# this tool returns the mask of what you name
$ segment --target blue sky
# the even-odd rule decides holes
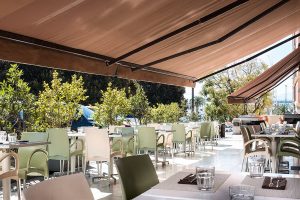
[[[256,58],[266,63],[269,67],[273,65],[290,53],[293,49],[293,46],[291,41],[289,42],[284,44]],[[284,100],[285,98],[285,90],[287,90],[287,100],[292,100],[293,96],[292,78],[289,78],[284,82],[272,91],[275,97],[275,99],[280,100]],[[184,95],[185,98],[190,99],[191,97],[191,93],[192,89],[190,88],[186,88],[186,91]],[[197,83],[195,89],[195,96],[200,94],[201,88],[202,88],[201,84]]]

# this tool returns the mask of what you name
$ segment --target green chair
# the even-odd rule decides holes
[[[150,159],[149,155],[137,155],[135,156],[131,156],[122,158],[117,160],[116,163],[117,169],[119,173],[120,179],[122,184],[123,198],[128,200],[136,197],[149,189],[159,183],[158,177],[156,173],[155,169]]]
[[[77,140],[72,144],[70,146],[67,131],[67,130],[63,128],[51,128],[46,130],[49,135],[48,140],[50,143],[48,146],[48,151],[49,159],[54,160],[59,160],[60,162],[60,173],[63,173],[64,164],[64,160],[68,162],[67,169],[67,174],[69,174],[70,162],[70,158],[73,156],[83,155],[83,150],[84,149],[79,150],[75,150],[72,152],[70,152],[70,148],[71,149],[73,145],[77,145],[78,144],[82,146],[83,149],[83,147],[83,141],[81,140]]]
[[[18,174],[20,179],[23,179],[24,183],[24,188],[26,185],[26,180],[28,176],[43,176],[44,178],[48,178],[49,176],[48,163],[48,154],[46,151],[46,145],[38,145],[40,146],[24,147],[19,148],[18,152],[19,160],[19,170]],[[31,142],[47,142],[48,138],[48,134],[43,132],[23,132],[21,136],[21,140],[27,140]]]
[[[172,144],[172,159],[174,156],[174,152],[178,147],[181,144],[183,144],[183,150],[185,154],[186,152],[186,145],[189,144],[190,146],[189,151],[192,152],[192,132],[190,131],[187,133],[186,133],[184,124],[172,124],[171,129],[173,131]]]
[[[279,165],[280,161],[284,156],[287,157],[292,157],[300,159],[300,141],[299,139],[295,137],[296,138],[281,138],[280,141],[279,146],[278,144],[276,155],[277,165],[277,169],[279,169]]]
[[[130,154],[132,155],[134,150],[134,147],[131,145],[133,144],[132,142],[134,139],[134,128],[132,127],[115,127],[114,131],[115,133],[119,133],[123,136],[120,138],[113,138],[112,148],[112,152],[121,152],[122,156],[123,157]],[[132,144],[129,144],[130,143]]]
[[[164,150],[164,135],[160,135],[158,138],[154,127],[139,127],[137,128],[136,143],[136,149],[138,154],[141,154],[142,150],[144,152],[142,153],[147,153],[150,151],[154,152],[155,156],[155,166],[157,166],[158,158],[158,149],[160,149]],[[162,137],[162,141],[161,139]]]
[[[200,143],[202,143],[204,148],[204,151],[207,143],[212,143],[211,127],[212,123],[210,122],[201,122],[199,132]],[[213,147],[211,144],[212,148],[213,150]]]
[[[134,147],[134,128],[132,127],[122,127],[121,126],[120,131],[122,135],[123,149],[124,156],[133,155],[134,155],[135,150]]]

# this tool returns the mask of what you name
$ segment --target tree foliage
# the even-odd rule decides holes
[[[158,104],[158,105],[151,108],[151,118],[154,123],[173,123],[178,122],[183,113],[181,108],[179,107],[178,103],[173,103],[169,104]]]
[[[38,99],[36,103],[36,121],[35,125],[33,129],[38,130],[44,130],[47,128],[54,128],[65,127],[70,126],[72,121],[78,119],[81,115],[80,103],[86,99],[85,93],[86,91],[83,86],[83,81],[82,77],[77,77],[77,75],[73,75],[71,82],[62,82],[62,78],[59,78],[59,74],[56,70],[53,73],[53,78],[50,84],[44,82],[44,90],[39,93]]]
[[[0,130],[4,129],[9,132],[13,132],[13,129],[18,128],[16,125],[20,125],[23,120],[22,117],[21,113],[24,113],[23,118],[26,118],[28,114],[32,111],[32,105],[34,100],[34,96],[30,92],[30,88],[27,83],[22,80],[21,77],[23,73],[16,64],[12,64],[6,74],[6,80],[0,81]]]
[[[148,99],[142,87],[139,83],[135,82],[135,84],[136,90],[134,95],[130,97],[131,109],[131,113],[133,116],[134,117],[138,119],[140,124],[146,123],[146,119],[148,115],[149,109],[149,104]]]
[[[121,89],[113,88],[111,83],[109,83],[106,91],[101,90],[102,98],[100,99],[100,103],[96,103],[95,108],[94,116],[93,117],[96,123],[100,126],[119,125],[124,121],[125,117],[129,114],[131,109],[131,105],[130,101],[127,97],[126,94],[125,89]]]
[[[274,106],[272,112],[273,114],[277,115],[292,114],[293,112],[293,105],[291,104],[277,104],[275,105]]]
[[[255,61],[249,62],[224,72],[211,77],[205,80],[202,92],[202,95],[206,96],[208,102],[205,107],[206,117],[211,120],[217,120],[223,122],[230,120],[244,113],[244,104],[228,104],[227,100],[227,96],[236,90],[255,78],[264,71],[268,67],[263,63]],[[267,94],[257,100],[256,105],[252,105],[248,106],[248,110],[251,113],[263,113],[265,108],[272,106],[272,101],[269,94]]]

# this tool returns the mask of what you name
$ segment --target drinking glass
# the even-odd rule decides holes
[[[210,190],[212,189],[214,185],[215,171],[215,167],[208,167],[206,168],[202,167],[197,167],[196,169],[196,173],[197,185],[199,190]]]
[[[229,187],[229,191],[230,199],[233,200],[254,200],[255,188],[254,186],[242,185],[238,186],[231,186]]]
[[[6,131],[0,131],[0,142],[5,142],[7,139],[7,135]]]
[[[11,135],[10,133],[8,136],[8,141],[11,142],[16,142],[17,140],[17,136],[13,134]]]
[[[262,158],[256,159],[258,158],[253,158],[249,160],[249,167],[250,177],[253,178],[259,178],[263,176],[264,170],[264,166],[265,160]]]

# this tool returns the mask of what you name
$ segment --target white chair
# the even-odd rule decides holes
[[[107,129],[100,129],[96,127],[87,127],[89,128],[85,128],[85,134],[86,152],[85,159],[84,172],[86,172],[85,166],[88,161],[96,161],[97,165],[98,174],[102,176],[101,177],[94,177],[93,180],[96,178],[105,178],[102,175],[102,165],[104,162],[108,163],[108,177],[110,177],[111,171],[110,163],[111,161],[111,155],[110,144]]]
[[[93,200],[94,198],[87,181],[85,177],[81,172],[77,174],[63,176],[44,181],[36,184],[24,190],[23,193],[25,200],[63,200],[61,199],[68,200]]]

